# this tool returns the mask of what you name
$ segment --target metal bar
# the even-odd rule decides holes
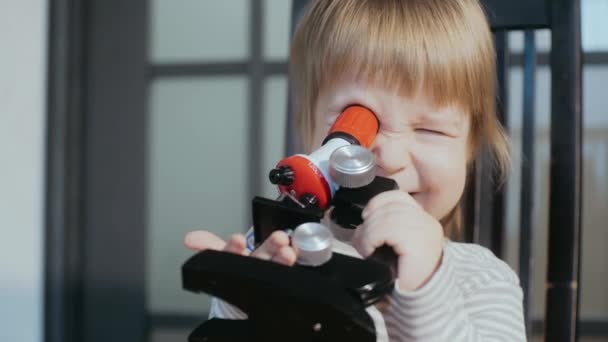
[[[497,116],[500,124],[508,130],[508,107],[509,85],[510,56],[509,52],[508,35],[506,31],[495,31],[495,41],[497,57],[497,73],[498,89]],[[490,243],[490,247],[494,254],[502,259],[504,252],[503,242],[504,238],[504,218],[505,194],[503,184],[497,184],[494,190],[491,227],[488,228],[492,230]]]
[[[535,118],[534,106],[535,102],[535,83],[536,62],[535,39],[535,31],[528,29],[525,33],[525,40],[524,57],[525,55],[523,94],[523,119],[522,136],[523,156],[522,160],[520,202],[520,231],[519,254],[519,271],[520,283],[522,287],[524,296],[523,305],[527,332],[529,338],[531,329],[530,318],[531,272],[533,262],[531,248],[533,238],[532,227],[532,223],[534,204],[533,198],[534,194],[534,165],[535,161],[534,152]]]
[[[509,88],[510,84],[509,79],[509,71],[512,65],[512,58],[509,49],[508,32],[503,30],[495,32],[495,40],[497,60],[496,59],[497,67],[498,94],[497,113],[499,122],[506,128],[508,128],[507,114],[509,109],[508,104]]]
[[[212,76],[219,76],[242,75],[247,74],[250,69],[250,63],[242,62],[207,62],[209,63],[181,64],[158,64],[150,66],[149,73],[149,77],[153,79],[164,77],[189,77]],[[287,73],[287,62],[263,62],[262,66],[265,76],[272,75],[283,75]]]
[[[548,259],[545,341],[576,341],[578,337],[578,326],[580,265],[582,180],[582,117],[580,0],[553,0],[551,8],[552,34],[551,69],[551,150],[549,218]]]
[[[492,28],[496,30],[510,30],[533,29],[548,28],[550,24],[547,5],[547,0],[512,0],[508,1],[500,0],[483,0],[482,2],[485,9]]]
[[[150,66],[149,77],[153,79],[167,77],[192,77],[238,75],[246,74],[248,70],[248,63],[242,62],[219,62],[214,62],[179,64],[155,64]],[[604,65],[608,64],[608,52],[598,51],[596,52],[585,52],[582,57],[584,65]],[[264,62],[263,67],[265,76],[280,75],[285,75],[288,71],[288,62]],[[524,66],[524,57],[522,53],[510,53],[505,59],[509,61],[509,66]],[[537,59],[536,64],[539,66],[549,66],[549,53],[543,52],[537,52]]]
[[[159,64],[151,65],[149,71],[150,78],[171,77],[185,77],[208,76],[214,76],[219,75],[223,76],[234,75],[243,75],[248,72],[249,64],[245,62],[236,62],[232,63],[228,62],[210,62],[208,63],[194,63],[174,64]]]
[[[265,76],[282,75],[286,75],[288,71],[288,63],[286,62],[265,62],[263,67]]]
[[[262,0],[252,0],[250,3],[250,24],[249,35],[250,47],[250,58],[248,66],[249,84],[249,116],[248,114],[249,132],[248,161],[249,169],[249,192],[246,199],[248,204],[252,198],[260,193],[261,189],[261,162],[262,152],[259,146],[262,134],[262,104],[264,93],[264,77],[262,49],[263,45],[263,20],[264,10]],[[250,206],[246,205],[246,216],[248,219],[248,226],[252,224]]]
[[[120,341],[140,342],[144,340],[146,324],[145,272],[146,228],[146,100],[147,86],[146,79],[147,63],[148,1],[91,0],[87,2],[87,26],[85,66],[86,80],[85,112],[84,133],[86,131],[83,185],[84,189],[83,253],[84,273],[82,326],[84,333],[80,341],[96,342],[101,341]]]
[[[487,150],[483,150],[476,162],[475,189],[475,205],[474,242],[490,249],[495,254],[500,257],[501,253],[501,246],[496,244],[496,239],[500,239],[496,235],[496,230],[493,226],[495,219],[496,219],[494,209],[496,205],[495,183],[494,180],[495,176],[493,166],[493,162],[491,154]]]
[[[595,51],[591,52],[586,52],[582,54],[582,58],[583,64],[588,65],[607,65],[608,63],[608,52],[604,51]]]
[[[475,212],[476,204],[475,200],[476,190],[476,170],[477,166],[473,165],[467,174],[467,179],[462,199],[462,220],[461,237],[465,242],[472,243],[478,240],[478,231],[475,224]]]
[[[81,247],[82,207],[82,188],[81,179],[83,171],[82,159],[83,155],[82,146],[83,95],[84,91],[82,70],[83,62],[83,51],[84,5],[81,1],[59,0],[50,0],[48,33],[49,44],[47,98],[47,155],[46,170],[45,247],[44,340],[48,342],[71,342],[82,341],[82,275],[83,263]]]

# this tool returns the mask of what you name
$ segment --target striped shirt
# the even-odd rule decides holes
[[[401,292],[397,284],[380,309],[372,306],[367,309],[375,324],[377,333],[377,341],[526,341],[522,304],[523,295],[517,276],[506,263],[494,256],[491,251],[479,245],[453,242],[445,239],[442,261],[432,278],[421,288],[411,292]],[[211,306],[210,317],[243,319],[247,316],[238,309],[214,297]],[[334,240],[334,252],[361,257],[351,246],[339,240]]]

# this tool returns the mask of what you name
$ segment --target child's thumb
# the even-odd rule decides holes
[[[214,234],[207,231],[194,231],[187,233],[184,239],[184,244],[187,248],[195,250],[200,251],[208,249],[217,250],[223,250],[226,244],[227,243]]]

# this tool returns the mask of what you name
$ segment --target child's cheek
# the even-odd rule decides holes
[[[442,148],[435,146],[432,148],[420,149],[418,154],[416,170],[421,181],[421,185],[424,191],[417,200],[421,203],[425,210],[435,217],[440,218],[447,214],[458,202],[464,189],[466,173],[466,152],[464,149],[446,148]]]

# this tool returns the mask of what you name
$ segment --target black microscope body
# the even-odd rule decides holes
[[[281,160],[269,175],[270,182],[278,186],[281,195],[276,201],[256,196],[252,201],[255,247],[276,230],[293,231],[292,245],[303,247],[297,236],[309,232],[307,227],[315,226],[320,235],[309,234],[311,243],[324,238],[320,249],[300,250],[298,261],[293,267],[272,262],[225,252],[207,250],[194,255],[182,267],[183,288],[193,292],[203,292],[221,299],[243,311],[248,316],[244,321],[214,318],[202,323],[189,336],[189,342],[244,341],[279,341],[314,342],[337,341],[368,342],[376,341],[376,328],[366,309],[392,291],[396,277],[397,256],[391,247],[381,246],[368,258],[362,259],[331,252],[331,234],[327,227],[318,224],[329,209],[332,223],[346,229],[354,229],[363,222],[361,213],[370,199],[382,192],[397,189],[396,181],[375,175],[375,158],[369,149],[379,129],[379,121],[373,112],[364,106],[352,105],[345,108],[333,124],[320,148],[307,155],[294,155]]]
[[[329,261],[322,265],[314,267],[301,265],[287,266],[264,260],[218,251],[207,250],[192,256],[182,267],[183,288],[196,293],[203,292],[223,300],[237,307],[247,314],[248,318],[244,320],[232,320],[215,318],[205,321],[189,335],[189,342],[242,341],[341,341],[366,342],[376,341],[375,325],[365,309],[392,291],[395,279],[396,256],[391,248],[383,246],[367,259],[360,259],[334,252]],[[292,229],[303,223],[320,222],[326,212],[310,201],[307,206],[288,196],[284,196],[275,201],[256,196],[252,202],[255,242],[257,246],[274,231]],[[370,199],[381,192],[398,188],[394,180],[376,176],[370,184],[357,188],[339,188],[331,201],[331,220],[342,227],[354,229],[362,222],[361,212]]]

